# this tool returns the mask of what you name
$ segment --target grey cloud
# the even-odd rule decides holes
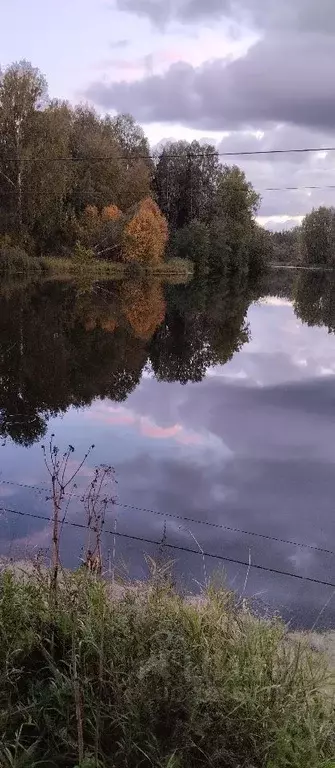
[[[152,75],[133,82],[95,82],[88,89],[86,95],[99,106],[124,112],[129,110],[143,123],[158,122],[177,123],[206,130],[256,129],[280,123],[286,123],[318,129],[332,130],[335,122],[335,83],[332,73],[335,51],[335,40],[331,37],[326,38],[314,33],[299,37],[288,35],[280,40],[270,36],[254,45],[245,56],[232,62],[221,59],[208,62],[197,68],[185,63],[174,64],[162,75]]]
[[[230,0],[210,0],[206,3],[199,0],[173,0],[169,2],[165,0],[117,0],[116,4],[119,10],[136,14],[150,19],[152,23],[160,27],[164,27],[170,22],[175,20],[183,22],[198,21],[205,18],[218,19],[225,15],[229,16],[232,11],[232,4]]]
[[[328,154],[325,158],[314,154],[292,153],[288,154],[222,157],[222,161],[230,163],[235,162],[245,171],[247,177],[261,194],[262,200],[260,215],[265,216],[281,215],[300,216],[304,215],[314,207],[333,204],[334,190],[325,187],[335,184],[335,153]],[[310,147],[325,147],[333,143],[326,131],[316,131],[308,128],[284,124],[265,129],[263,136],[258,138],[250,132],[234,131],[220,141],[218,145],[218,152],[233,152],[262,151]],[[303,189],[311,185],[321,187],[321,189]],[[284,189],[298,186],[297,190]],[[274,188],[279,188],[279,191],[269,191]]]
[[[304,31],[317,30],[328,33],[335,33],[335,5],[333,0],[320,0],[316,4],[315,0],[283,0],[279,2],[275,0],[171,0],[167,2],[163,0],[117,0],[116,4],[119,10],[134,13],[139,16],[146,17],[160,27],[165,26],[170,22],[177,21],[187,25],[206,21],[212,23],[221,18],[231,19],[264,29],[290,29],[295,28]]]
[[[335,53],[335,39],[306,33],[302,38],[291,35],[279,40],[270,36],[252,47],[244,57],[233,62],[214,60],[197,69],[186,63],[175,64],[164,74],[157,76],[150,75],[132,82],[97,82],[91,85],[87,92],[88,97],[103,108],[130,111],[143,123],[158,122],[175,123],[204,130],[230,131],[230,136],[223,138],[218,148],[221,152],[278,149],[312,146],[318,147],[331,145],[335,115],[335,83],[332,77],[332,70]],[[269,187],[286,187],[325,186],[334,184],[335,176],[334,156],[330,155],[324,160],[313,155],[295,154],[230,158],[226,162],[236,162],[243,168],[255,187],[261,191]],[[300,216],[321,204],[330,205],[333,201],[333,190],[320,189],[278,192],[263,191],[262,216],[280,215]],[[257,130],[265,131],[261,140],[250,133]]]

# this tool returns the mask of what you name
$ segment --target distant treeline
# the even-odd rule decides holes
[[[74,256],[78,259],[99,258],[149,263],[176,256],[191,258],[199,272],[260,271],[271,250],[271,237],[254,221],[261,200],[239,167],[223,166],[214,147],[208,144],[174,142],[166,145],[152,156],[143,130],[130,115],[100,116],[88,106],[72,106],[68,103],[49,99],[46,81],[39,71],[24,61],[9,66],[0,76],[0,247],[8,259],[18,246],[31,255]]]
[[[296,227],[290,231],[276,232],[271,237],[273,253],[273,261],[279,264],[311,266],[322,266],[335,267],[335,207],[321,207],[314,210],[304,218],[301,226]]]

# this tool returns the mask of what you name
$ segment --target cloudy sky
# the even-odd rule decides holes
[[[3,66],[17,59],[28,58],[46,74],[51,95],[74,101],[88,101],[102,112],[129,111],[142,123],[152,145],[165,138],[209,139],[223,151],[242,151],[299,147],[325,147],[334,145],[335,89],[333,66],[335,58],[335,0],[171,0],[49,0],[48,4],[40,0],[1,0],[0,61]],[[237,159],[263,197],[261,215],[272,227],[304,214],[315,205],[334,205],[335,190],[266,191],[268,187],[278,187],[335,184],[335,153],[321,152],[309,155],[285,155]]]

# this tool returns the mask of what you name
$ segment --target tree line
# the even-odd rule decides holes
[[[329,207],[321,206],[304,217],[302,224],[288,231],[272,233],[273,260],[275,263],[308,266],[335,267],[335,207]]]
[[[193,142],[172,142],[152,154],[143,130],[130,115],[102,116],[86,105],[72,106],[66,102],[49,99],[46,78],[27,61],[10,65],[0,76],[0,243],[3,248],[22,247],[31,255],[76,256],[79,260],[93,257],[147,263],[177,256],[190,258],[199,272],[234,270],[259,270],[268,256],[271,238],[254,220],[261,200],[238,166],[223,166],[214,147]]]

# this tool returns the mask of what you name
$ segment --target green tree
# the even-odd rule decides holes
[[[230,252],[231,267],[238,268],[243,266],[248,257],[249,245],[254,233],[253,222],[259,206],[260,200],[259,196],[247,180],[245,174],[236,166],[230,167],[225,164],[220,172],[215,199],[215,212],[217,216],[225,225],[225,240]]]
[[[69,203],[78,215],[87,205],[94,205],[100,208],[118,200],[111,198],[111,190],[116,199],[120,183],[121,173],[120,163],[118,157],[120,150],[116,139],[113,135],[111,128],[106,126],[92,108],[80,106],[74,109],[72,117],[72,125],[70,143],[70,153],[73,171],[72,189],[69,198]]]
[[[32,161],[36,148],[35,143],[39,130],[41,110],[47,102],[47,87],[45,79],[41,73],[25,60],[8,67],[0,77],[0,188],[2,216],[2,224],[10,232],[14,231],[22,235],[27,224],[26,204],[32,181]]]
[[[39,113],[35,136],[33,157],[31,162],[30,175],[30,185],[25,200],[26,228],[35,244],[36,252],[57,251],[59,243],[72,245],[71,218],[71,211],[68,200],[71,194],[73,179],[73,168],[71,163],[67,162],[70,152],[70,144],[72,112],[66,103],[54,101]]]
[[[272,233],[271,236],[272,255],[274,263],[292,265],[299,264],[301,259],[301,250],[300,246],[301,236],[301,227],[297,226],[290,230],[286,230]]]
[[[213,199],[216,187],[219,167],[219,156],[212,145],[202,145],[195,141],[191,143],[180,141],[166,144],[162,150],[158,153],[153,184],[158,204],[167,219],[172,230],[177,230],[188,225],[194,220],[209,221],[212,213]]]
[[[193,261],[195,268],[197,274],[202,274],[208,272],[208,266],[210,250],[210,235],[209,226],[204,222],[197,220],[193,220],[187,225],[172,234],[170,246],[170,252],[172,256],[176,256]]]
[[[110,131],[116,140],[119,148],[120,162],[120,184],[116,201],[119,207],[125,211],[149,195],[153,170],[153,165],[150,156],[150,149],[148,141],[141,127],[130,114],[120,114],[113,118],[106,117],[104,122],[105,130]]]
[[[254,221],[253,220],[251,228],[251,234],[248,241],[248,267],[249,275],[256,276],[260,275],[266,268],[267,264],[273,260],[273,246],[270,233]]]
[[[301,238],[302,258],[305,263],[314,265],[321,264],[335,264],[335,208],[320,207],[319,209],[315,209],[305,217],[301,229]]]

